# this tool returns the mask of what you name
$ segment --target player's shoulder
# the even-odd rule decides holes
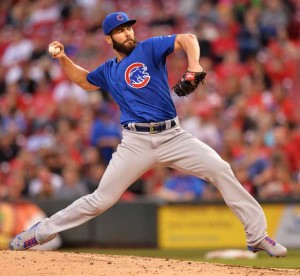
[[[116,62],[116,57],[112,57],[114,58],[108,58],[105,62],[104,64],[111,64]]]
[[[116,61],[115,62],[115,58],[110,58],[108,59],[102,63],[97,66],[99,67],[97,67],[92,71],[95,71],[99,73],[101,73],[101,72],[109,70],[110,67],[111,69]]]
[[[175,41],[176,35],[163,35],[159,36],[156,36],[150,37],[146,39],[139,42],[139,47],[147,49],[154,49],[163,45],[170,45],[170,42],[172,45]]]
[[[100,65],[100,67],[105,68],[110,67],[117,63],[116,60],[115,56],[114,58],[110,58],[106,60],[103,64]]]
[[[164,40],[168,40],[172,39],[171,40],[175,38],[176,36],[176,34],[173,34],[169,35],[163,35],[150,37],[140,42],[143,43],[147,43],[158,42]]]

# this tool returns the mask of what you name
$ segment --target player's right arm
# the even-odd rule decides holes
[[[89,82],[87,80],[87,76],[89,72],[85,69],[81,67],[76,64],[65,54],[64,47],[60,42],[56,41],[55,41],[49,44],[59,48],[60,48],[60,52],[56,55],[52,55],[53,58],[57,58],[58,59],[63,70],[69,79],[85,90],[90,91],[92,91],[98,89],[99,87],[93,85]]]

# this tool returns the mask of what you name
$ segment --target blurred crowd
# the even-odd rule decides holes
[[[181,126],[212,147],[230,164],[240,182],[257,199],[271,199],[300,198],[300,95],[300,2],[296,0],[183,0],[18,0],[8,0],[0,2],[0,200],[17,200],[25,198],[77,198],[95,190],[115,149],[122,139],[118,108],[106,91],[87,92],[70,82],[63,73],[57,60],[51,58],[47,52],[48,44],[55,40],[62,42],[69,57],[84,68],[92,70],[114,54],[103,38],[101,23],[106,14],[120,9],[139,21],[134,27],[137,39],[142,40],[152,36],[191,32],[197,36],[201,49],[201,65],[207,72],[207,83],[188,98],[180,99],[171,91],[179,116]],[[212,200],[221,198],[218,191],[206,181],[158,166],[141,177],[122,195],[122,200],[132,200],[141,196],[170,200]],[[171,88],[187,68],[186,58],[181,51],[168,57],[169,80]]]

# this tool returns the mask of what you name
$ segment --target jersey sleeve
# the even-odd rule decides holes
[[[147,44],[149,43],[151,47],[147,48],[152,50],[151,51],[150,55],[151,54],[158,63],[161,60],[165,60],[167,56],[173,52],[174,51],[174,47],[176,36],[177,35],[169,35],[167,36],[159,36],[153,37],[147,40]]]
[[[88,73],[87,77],[87,81],[96,86],[105,90],[107,89],[107,85],[105,80],[104,69],[104,64],[103,64],[92,71]]]

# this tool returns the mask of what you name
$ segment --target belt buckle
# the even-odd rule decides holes
[[[154,134],[160,132],[156,130],[155,131],[155,127],[156,127],[160,124],[156,123],[150,123],[150,127],[149,125],[150,130],[150,134]]]

